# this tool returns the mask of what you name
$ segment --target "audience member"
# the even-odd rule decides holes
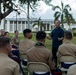
[[[22,60],[23,65],[27,65],[27,62],[26,51],[35,45],[35,42],[29,39],[33,38],[32,37],[32,31],[29,29],[25,29],[23,30],[24,40],[21,41],[19,45],[19,49]]]
[[[64,32],[62,28],[60,26],[60,22],[61,21],[57,20],[53,23],[55,23],[55,28],[51,33],[50,38],[48,35],[47,37],[48,39],[52,39],[52,50],[53,58],[55,62],[57,68],[57,58],[56,54],[58,50],[58,47],[62,44],[64,36]]]
[[[42,62],[46,64],[50,67],[51,70],[53,70],[55,66],[54,62],[52,60],[52,52],[51,54],[50,50],[47,49],[44,44],[46,39],[46,33],[43,31],[38,31],[36,35],[36,38],[37,42],[34,47],[30,48],[27,52],[26,54],[27,56],[28,62]]]
[[[5,32],[4,29],[1,29],[1,36],[4,36]]]
[[[12,44],[18,47],[20,42],[19,34],[18,30],[15,30],[14,34],[15,34],[13,38],[10,40],[12,40]]]
[[[72,33],[68,31],[65,33],[64,39],[65,37],[65,42],[61,45],[59,46],[57,54],[58,59],[62,61],[61,64],[61,66],[65,68],[70,68],[68,67],[74,64],[76,64],[76,45],[71,42],[72,38]],[[68,59],[67,57],[68,55]]]
[[[76,75],[76,65],[74,65],[70,66],[70,68],[68,70],[67,75]]]
[[[33,38],[32,37],[32,33],[30,29],[25,29],[23,30],[24,40],[21,41],[19,45],[19,48],[20,54],[26,54],[26,51],[35,45],[35,42],[29,39]]]
[[[7,56],[11,53],[10,39],[6,37],[2,36],[0,36],[0,75],[22,75],[18,64],[13,60]]]
[[[5,37],[9,38],[9,32],[5,32],[4,35]]]

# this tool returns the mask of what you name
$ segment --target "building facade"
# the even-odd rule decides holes
[[[14,18],[6,18],[2,20],[1,19],[0,28],[0,29],[4,29],[4,30],[9,32],[12,33],[16,30],[19,30],[17,31],[21,32],[28,27],[27,24],[28,26],[28,22],[26,18],[17,18],[17,20]],[[39,26],[39,31],[41,27],[42,29],[43,30],[47,30],[45,31],[49,30],[47,31],[51,30],[53,25],[54,25],[52,20],[48,19],[49,20],[43,19],[42,18],[43,23],[44,23],[46,24],[42,27]],[[38,30],[38,26],[33,26],[35,27],[31,26],[34,24],[34,21],[38,20],[33,18],[31,22],[30,20],[30,29],[33,31],[37,31]]]
[[[27,24],[28,26],[28,22],[26,18],[16,18],[18,19],[14,18],[6,18],[2,20],[1,19],[0,25],[0,29],[4,29],[4,30],[9,32],[12,33],[16,30],[19,30],[17,31],[21,32],[28,27]],[[32,31],[36,31],[40,30],[49,31],[53,30],[55,28],[54,23],[55,22],[51,19],[41,19],[41,20],[44,24],[44,26],[39,26],[38,28],[38,25],[36,25],[33,27],[34,22],[37,21],[37,18],[32,18],[31,20],[33,21],[30,21],[30,28]],[[71,23],[69,27],[67,23],[64,23],[64,27],[66,30],[74,28],[76,28],[76,23],[72,24]]]

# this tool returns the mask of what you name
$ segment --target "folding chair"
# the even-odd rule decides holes
[[[60,57],[60,58],[59,62],[62,63],[60,62],[65,62],[69,63],[72,62],[76,62],[76,58],[72,56],[67,55],[65,56]],[[67,73],[68,69],[69,68],[66,68],[62,67],[62,64],[61,66],[60,70],[61,69],[63,73]],[[65,59],[64,60],[64,58],[65,58]],[[69,59],[70,59],[70,60],[69,61]]]
[[[27,66],[27,58],[26,54],[20,54],[21,61],[21,65],[25,73],[26,71],[28,73]],[[29,75],[30,74],[28,74],[28,75]]]
[[[22,64],[26,66],[27,66],[27,58],[26,54],[22,54],[20,55],[22,62]]]
[[[44,63],[40,62],[30,62],[27,64],[27,68],[30,73],[30,74],[37,75],[46,75],[46,73],[49,75],[50,75],[50,69],[48,65]]]

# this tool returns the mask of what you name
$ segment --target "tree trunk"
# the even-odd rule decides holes
[[[10,14],[13,10],[11,7],[10,9],[5,12],[6,13],[1,13],[1,17],[0,20],[1,20]]]
[[[1,21],[1,0],[0,1],[0,23]]]
[[[63,19],[63,13],[61,16],[61,21],[62,27],[64,30]]]
[[[9,0],[9,4],[6,4],[6,2],[2,2],[2,0],[0,0],[0,19],[1,20],[10,14],[13,10],[13,2],[12,4],[11,0]],[[1,9],[4,9],[1,7],[1,3],[2,3],[4,7],[8,9],[8,10],[3,13],[1,12],[2,10]],[[10,5],[11,3],[11,7]]]
[[[31,29],[30,28],[30,24],[29,19],[29,3],[30,5],[29,1],[30,0],[27,1],[28,5],[27,8],[27,12],[28,16],[27,14],[28,23],[27,28]]]

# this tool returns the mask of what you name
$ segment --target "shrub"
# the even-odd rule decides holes
[[[76,33],[74,31],[73,36],[76,36]]]

